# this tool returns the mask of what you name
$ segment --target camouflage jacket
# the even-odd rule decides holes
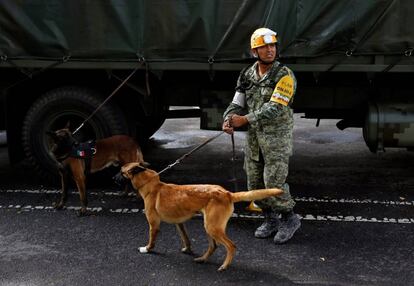
[[[245,152],[247,156],[254,160],[259,160],[259,151],[266,152],[273,152],[275,156],[291,156],[292,148],[293,114],[291,107],[296,89],[296,79],[292,71],[287,67],[276,61],[266,74],[261,79],[257,72],[257,62],[243,70],[238,79],[235,96],[223,115],[224,119],[228,119],[231,114],[246,114],[249,124]]]

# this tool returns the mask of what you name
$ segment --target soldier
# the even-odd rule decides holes
[[[264,222],[255,230],[255,238],[267,238],[274,234],[274,242],[278,245],[289,240],[301,225],[299,216],[292,211],[295,203],[291,197],[286,179],[288,172],[288,164],[292,151],[293,114],[291,107],[296,88],[296,80],[292,71],[277,61],[278,51],[277,33],[267,28],[259,28],[251,35],[251,53],[258,61],[242,70],[238,79],[235,96],[223,115],[224,121],[222,127],[226,133],[233,134],[235,128],[247,125],[248,129],[246,141],[244,166],[247,176],[248,190],[277,187],[284,190],[284,194],[279,197],[273,197],[255,202],[262,210],[265,218]]]

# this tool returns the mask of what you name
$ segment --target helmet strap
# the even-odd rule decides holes
[[[253,49],[256,51],[253,54],[254,57],[257,58],[258,62],[264,65],[270,65],[274,63],[278,58],[278,48],[276,45],[276,54],[275,59],[271,62],[270,63],[263,61],[260,57],[258,51],[257,53],[257,48]]]

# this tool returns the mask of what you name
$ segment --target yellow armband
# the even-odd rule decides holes
[[[294,80],[291,76],[287,75],[284,75],[278,82],[272,94],[270,101],[271,101],[287,106],[294,93]]]

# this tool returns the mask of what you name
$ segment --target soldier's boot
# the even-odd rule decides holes
[[[300,217],[292,211],[291,212],[284,214],[282,214],[282,217],[280,221],[280,225],[279,229],[274,238],[274,243],[278,244],[282,244],[286,242],[291,239],[295,232],[300,228],[301,224]]]
[[[278,214],[266,209],[262,209],[264,217],[264,222],[256,229],[255,234],[254,234],[256,238],[267,238],[277,233],[279,226],[280,222],[279,221]]]

